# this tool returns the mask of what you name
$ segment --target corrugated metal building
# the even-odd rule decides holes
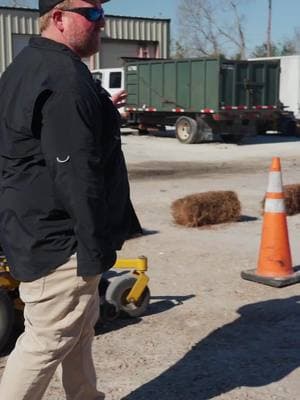
[[[170,19],[159,19],[106,15],[106,25],[103,35],[101,51],[89,59],[85,61],[91,69],[117,67],[122,66],[123,62],[122,57],[138,57],[161,58],[168,58],[170,47]],[[4,7],[0,7],[0,75],[24,46],[28,43],[30,36],[39,34],[38,11],[35,9]]]

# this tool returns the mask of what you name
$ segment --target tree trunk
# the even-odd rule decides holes
[[[267,37],[267,53],[268,57],[272,56],[272,44],[271,37],[272,19],[272,0],[268,0],[268,20]]]

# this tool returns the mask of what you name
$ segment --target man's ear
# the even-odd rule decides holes
[[[63,16],[63,11],[58,9],[54,9],[52,13],[52,18],[54,23],[56,27],[59,31],[63,32],[64,28],[63,25],[63,21],[62,14]]]

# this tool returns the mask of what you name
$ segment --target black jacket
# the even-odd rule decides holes
[[[128,232],[128,217],[129,191],[127,173],[121,146],[118,113],[109,98],[98,88],[85,64],[67,47],[51,40],[39,37],[31,39],[29,45],[19,54],[1,77],[0,87],[0,240],[14,277],[23,281],[30,281],[45,275],[51,270],[67,261],[70,255],[77,252],[78,262],[78,274],[83,276],[101,273],[112,266],[115,260],[115,250],[120,249]]]

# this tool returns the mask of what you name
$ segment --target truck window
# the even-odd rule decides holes
[[[99,80],[102,81],[102,73],[100,72],[93,72],[92,75],[95,80]]]
[[[110,75],[109,83],[109,87],[110,89],[114,89],[121,88],[121,72],[111,72]]]

